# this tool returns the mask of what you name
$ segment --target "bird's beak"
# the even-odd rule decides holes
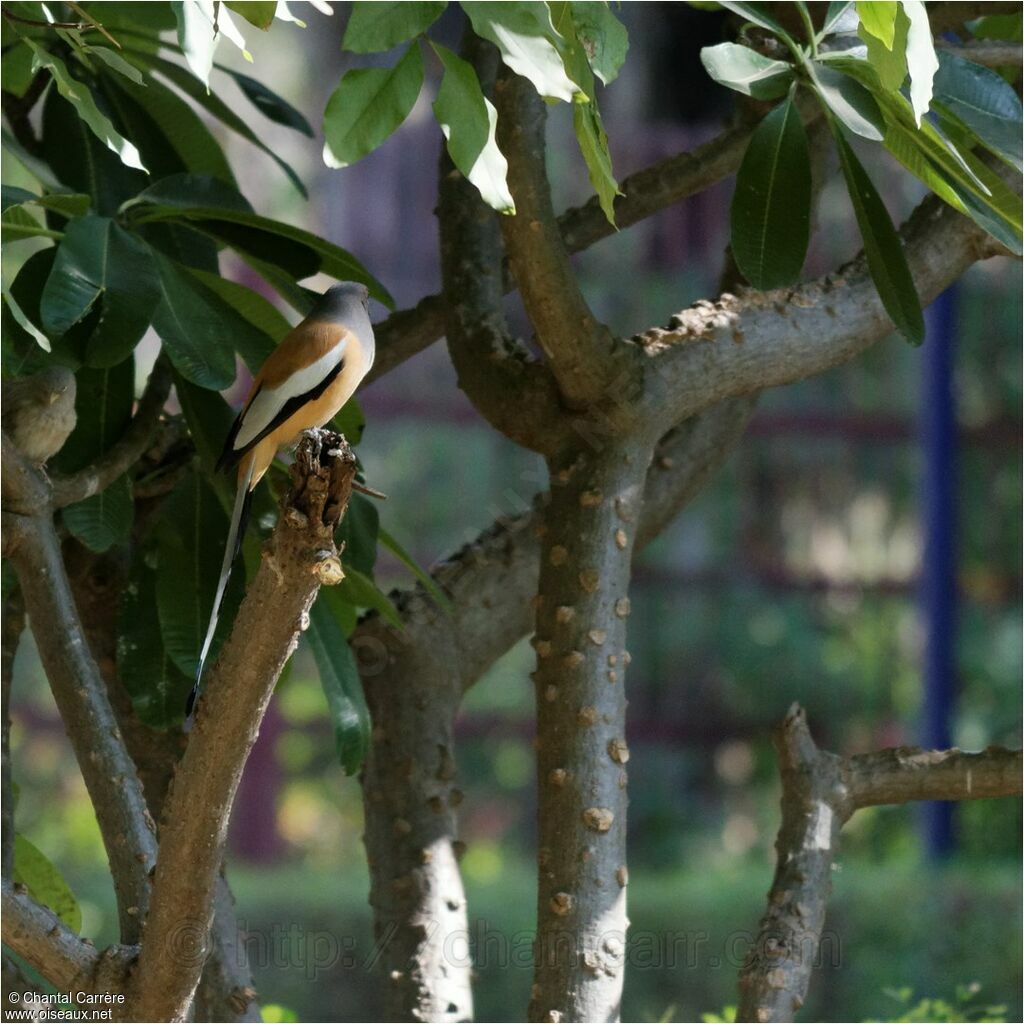
[[[61,396],[61,392],[55,392],[50,392],[49,401],[50,405],[54,404]]]

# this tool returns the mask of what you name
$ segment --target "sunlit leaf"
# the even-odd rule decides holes
[[[920,125],[921,119],[928,110],[931,102],[933,81],[935,74],[939,67],[926,8],[922,0],[902,0],[902,7],[909,21],[906,55],[910,81],[910,97],[916,123]]]
[[[793,65],[768,58],[745,46],[727,42],[702,49],[700,54],[702,63],[712,79],[728,88],[760,100],[770,100],[785,95],[793,78]]]
[[[895,22],[899,6],[894,0],[858,0],[856,7],[862,29],[882,42],[887,49],[891,50],[893,46],[895,33]]]
[[[325,142],[322,158],[329,167],[339,168],[347,166],[366,156],[384,142],[406,119],[418,98],[423,80],[422,56],[418,44],[414,42],[396,64],[389,68],[361,68],[348,71],[328,100],[323,123]]]
[[[49,908],[76,935],[81,932],[82,922],[81,911],[75,895],[58,870],[44,854],[19,832],[13,836],[14,846],[13,882],[26,888],[29,896],[38,903]]]
[[[426,31],[440,16],[447,5],[446,0],[426,0],[407,0],[401,3],[386,3],[357,0],[351,6],[351,12],[342,43],[342,49],[357,53],[370,53],[388,50]]]

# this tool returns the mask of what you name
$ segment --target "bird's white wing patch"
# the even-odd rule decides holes
[[[292,374],[278,386],[273,388],[263,387],[247,409],[233,445],[236,451],[244,448],[258,436],[275,418],[287,402],[312,390],[337,366],[344,356],[347,338],[343,337],[334,347],[314,362]]]

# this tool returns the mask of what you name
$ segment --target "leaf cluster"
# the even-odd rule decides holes
[[[794,3],[804,25],[803,39],[793,38],[767,4],[726,2],[721,5],[738,15],[745,24],[741,43],[724,43],[702,50],[703,65],[714,80],[758,102],[780,102],[761,122],[752,137],[737,178],[731,221],[732,252],[743,275],[758,289],[778,288],[796,283],[805,259],[810,235],[811,180],[808,138],[797,102],[797,92],[807,92],[829,122],[871,274],[885,308],[903,337],[920,344],[925,334],[921,305],[889,212],[851,144],[855,138],[881,146],[933,192],[1018,255],[1021,251],[1021,203],[992,165],[993,158],[1021,171],[1022,107],[1016,91],[1000,74],[955,54],[935,49],[924,3],[917,0],[894,2],[830,2],[820,25],[815,25],[807,3]],[[1019,33],[1020,17],[998,28],[985,19],[974,25],[979,34]]]

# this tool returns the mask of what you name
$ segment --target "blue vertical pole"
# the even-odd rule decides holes
[[[927,340],[923,350],[923,380],[920,430],[924,461],[921,496],[924,548],[920,601],[925,637],[923,675],[924,701],[921,743],[928,749],[943,749],[951,746],[951,724],[956,698],[956,621],[957,617],[956,512],[956,459],[957,437],[953,377],[957,295],[955,285],[940,295],[928,310]],[[954,849],[952,802],[931,802],[923,808],[924,845],[931,860],[944,857]]]

